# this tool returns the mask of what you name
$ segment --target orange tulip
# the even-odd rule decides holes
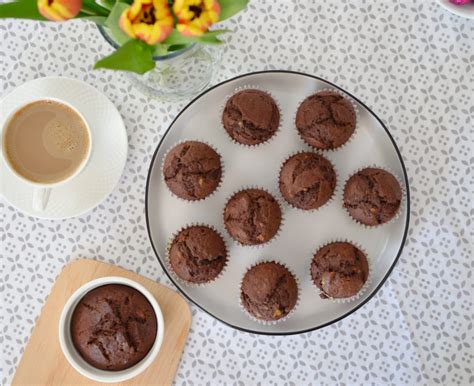
[[[37,2],[39,13],[47,19],[53,21],[65,21],[70,19],[76,16],[80,12],[82,5],[82,0],[38,0]]]
[[[189,36],[200,36],[209,29],[212,24],[216,23],[219,19],[221,9],[218,0],[175,0],[173,6],[173,10],[178,19],[177,29],[182,35]]]
[[[171,32],[173,28],[174,21],[168,5],[167,0],[134,0],[131,6],[125,9],[120,17],[119,24],[121,28],[128,36],[142,40],[151,45],[157,44],[165,39]]]

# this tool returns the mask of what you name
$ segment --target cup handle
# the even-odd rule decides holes
[[[49,188],[34,188],[32,205],[34,210],[37,211],[44,211],[47,206],[49,199],[51,191],[51,189]]]

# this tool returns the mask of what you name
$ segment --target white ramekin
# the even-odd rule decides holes
[[[160,349],[164,335],[164,319],[160,308],[154,296],[148,290],[138,283],[132,280],[121,277],[114,277],[110,276],[101,278],[88,282],[73,293],[66,303],[61,314],[59,324],[59,342],[64,355],[72,367],[82,375],[94,381],[108,383],[116,383],[128,380],[136,376],[145,370],[153,361],[156,357]],[[119,284],[131,287],[143,294],[153,307],[157,321],[157,332],[154,344],[146,356],[139,362],[130,368],[118,371],[109,371],[96,368],[86,362],[81,356],[75,348],[72,341],[70,330],[71,317],[75,308],[81,299],[90,291],[98,287],[109,284]]]

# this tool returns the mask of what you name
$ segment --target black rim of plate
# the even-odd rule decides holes
[[[211,87],[200,94],[196,97],[183,108],[174,119],[162,137],[155,150],[149,167],[146,185],[145,200],[145,213],[148,236],[157,259],[166,275],[184,297],[205,312],[217,320],[226,325],[235,329],[249,333],[264,335],[278,335],[282,336],[300,334],[321,329],[339,321],[354,313],[372,299],[375,294],[377,293],[387,280],[399,259],[406,241],[409,227],[410,211],[410,193],[407,172],[399,149],[388,129],[379,117],[368,107],[356,97],[347,91],[333,83],[320,77],[300,72],[287,70],[266,70],[246,73],[224,81]],[[148,207],[148,197],[151,174],[158,152],[164,140],[180,116],[185,111],[199,99],[204,95],[221,86],[232,81],[254,75],[271,73],[277,74],[283,73],[303,76],[321,81],[333,87],[342,91],[354,99],[370,113],[379,123],[383,127],[395,150],[403,170],[403,176],[406,187],[406,196],[407,200],[405,229],[400,246],[395,259],[385,276],[379,284],[365,300],[348,312],[337,318],[331,321],[313,328],[288,332],[273,332],[257,331],[236,326],[217,317],[207,310],[185,293],[171,276],[161,259],[153,242],[151,235]]]

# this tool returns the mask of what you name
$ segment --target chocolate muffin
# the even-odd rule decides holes
[[[288,315],[295,306],[298,298],[298,292],[297,283],[294,277],[287,268],[280,264],[275,262],[267,262],[259,264],[248,270],[243,279],[241,287],[241,302],[244,308],[253,316],[258,319],[268,321],[272,321],[280,319]]]
[[[225,244],[221,236],[214,230],[208,226],[191,226],[183,230],[174,238],[169,251],[169,262],[173,270],[177,276],[186,281],[193,283],[205,283],[211,281],[217,277],[223,269],[226,264],[227,258],[227,252]]]
[[[214,149],[204,143],[196,141],[187,141],[174,147],[167,155],[164,161],[163,173],[165,181],[169,189],[177,196],[186,200],[200,200],[210,195],[217,187],[220,183],[222,172],[220,157]]]
[[[346,242],[334,242],[323,247],[317,251],[313,258],[311,265],[311,274],[313,282],[322,292],[321,298],[346,298],[356,295],[361,289],[365,283],[368,277],[369,268],[366,256],[356,247],[350,243]]]
[[[228,201],[224,210],[224,221],[226,229],[233,238],[242,244],[247,245],[254,245],[266,243],[275,236],[280,226],[282,217],[280,206],[273,196],[261,189],[247,189],[237,193]]]
[[[308,97],[302,102],[297,111],[296,120],[296,126],[301,136],[305,142],[314,147],[320,149],[334,149],[346,143],[355,130],[356,124],[356,114],[353,105],[346,99],[336,92],[332,91],[322,91]]]
[[[73,313],[70,328],[73,345],[87,363],[99,369],[116,371],[129,368],[141,361],[148,353],[155,342],[157,331],[157,319],[152,306],[143,294],[129,286],[117,284],[110,284],[93,289],[80,300]]]
[[[336,175],[333,166],[327,159],[320,155],[309,152],[303,152],[290,157],[284,164],[280,173],[279,185],[281,193],[287,202],[293,206],[301,209],[308,210],[319,208],[327,202],[333,194],[336,186]]]
[[[226,104],[223,112],[222,121],[224,128],[233,139],[241,144],[252,145],[263,143],[273,136],[279,127],[280,117],[280,113],[277,105],[271,96],[265,92],[254,89],[250,89],[241,91],[230,97]]]
[[[368,226],[372,226],[382,224],[391,220],[396,214],[400,207],[402,195],[402,191],[400,185],[395,177],[387,171],[377,168],[367,168],[358,172],[349,178],[345,185],[344,192],[344,206],[352,217],[357,221]]]

